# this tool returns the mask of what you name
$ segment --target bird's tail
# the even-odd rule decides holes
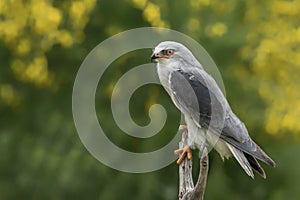
[[[248,175],[253,178],[254,178],[253,170],[251,169],[254,169],[261,177],[266,178],[266,175],[263,169],[259,164],[256,159],[252,156],[242,151],[227,143],[226,143],[231,152],[235,158],[247,174]]]

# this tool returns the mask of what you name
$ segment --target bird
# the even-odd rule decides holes
[[[173,41],[162,41],[155,47],[151,56],[151,61],[156,61],[157,73],[161,84],[171,98],[176,107],[180,110],[184,117],[188,133],[188,145],[174,152],[181,155],[176,164],[180,164],[186,156],[189,160],[192,157],[191,150],[198,148],[200,151],[205,146],[213,147],[219,154],[223,160],[233,156],[244,170],[246,174],[254,179],[254,175],[253,171],[257,172],[262,178],[266,179],[266,173],[257,160],[261,161],[272,167],[276,167],[276,164],[251,138],[245,125],[233,112],[227,100],[212,76],[205,71],[200,62],[196,59],[191,51],[181,43]]]

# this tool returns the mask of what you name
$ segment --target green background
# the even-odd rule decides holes
[[[72,116],[72,89],[76,74],[83,60],[94,47],[107,38],[122,31],[140,27],[166,27],[186,34],[199,42],[207,51],[215,61],[223,77],[228,100],[234,111],[245,123],[251,136],[277,163],[277,168],[273,169],[262,163],[268,177],[265,181],[256,174],[255,181],[248,177],[234,159],[223,162],[214,150],[209,154],[210,166],[205,199],[270,199],[274,200],[287,199],[300,199],[299,185],[300,173],[300,141],[300,96],[299,92],[300,50],[299,1],[247,1],[231,0],[227,1],[193,0],[184,1],[164,0],[157,1],[139,0],[112,1],[79,0],[75,1],[41,0],[19,1],[5,0],[0,2],[0,183],[0,199],[162,199],[177,199],[178,189],[178,167],[175,162],[158,171],[142,174],[133,174],[121,172],[110,168],[97,161],[85,148],[78,137]],[[135,66],[149,62],[152,49],[146,49],[128,53],[117,59],[106,72],[96,94],[96,107],[99,121],[110,140],[122,148],[135,152],[146,152],[158,149],[168,143],[177,129],[180,113],[173,105],[167,94],[160,86],[146,85],[135,92],[131,99],[130,110],[132,117],[138,125],[149,124],[148,109],[153,103],[161,103],[168,110],[168,119],[165,126],[158,135],[148,139],[140,139],[131,137],[122,132],[114,122],[110,108],[110,97],[114,84],[123,74]],[[194,152],[194,177],[198,177],[197,152]]]

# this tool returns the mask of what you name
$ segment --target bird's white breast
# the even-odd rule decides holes
[[[201,127],[197,126],[193,120],[188,113],[184,113],[184,110],[181,110],[179,106],[176,103],[173,92],[171,90],[170,77],[171,73],[175,71],[176,69],[180,69],[180,63],[173,62],[172,64],[164,64],[158,63],[157,68],[159,78],[161,83],[165,89],[169,94],[173,102],[184,115],[185,116],[185,120],[189,130],[188,145],[192,147],[196,147],[196,145],[199,149],[200,147],[205,140],[205,137],[202,130],[201,131]]]
[[[179,69],[179,63],[178,65],[175,61],[174,63],[158,63],[157,66],[157,70],[160,81],[162,85],[172,98],[173,95],[171,90],[170,92],[170,77],[171,73],[172,73],[177,69],[175,68]]]

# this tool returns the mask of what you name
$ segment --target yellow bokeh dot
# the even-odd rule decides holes
[[[67,47],[71,47],[73,44],[73,39],[71,35],[68,31],[64,30],[62,32],[61,30],[58,36],[59,40],[62,45],[62,46]]]
[[[147,2],[147,0],[132,0],[134,6],[139,9],[143,9],[145,6]]]
[[[220,22],[216,23],[216,24],[212,26],[211,30],[212,34],[216,36],[220,36],[224,35],[227,31],[227,26],[223,23]]]
[[[14,91],[11,85],[1,85],[0,94],[2,100],[8,103],[12,101],[13,101],[14,97]]]
[[[20,103],[20,99],[18,95],[16,94],[15,90],[12,85],[8,84],[3,84],[5,85],[0,85],[0,100],[8,105],[12,107],[15,107],[19,105]]]
[[[221,22],[218,22],[212,25],[207,27],[205,31],[206,35],[208,35],[208,36],[213,38],[216,37],[220,37],[224,35],[226,32],[227,34],[228,29],[226,25],[227,24],[225,24]]]
[[[143,15],[146,19],[148,21],[153,23],[153,22],[161,20],[160,19],[160,10],[159,6],[156,5],[152,3],[148,3],[145,9],[144,10]]]
[[[31,10],[31,20],[33,23],[34,28],[37,34],[41,34],[40,35],[49,33],[49,32],[57,29],[62,20],[62,14],[60,10],[56,8],[51,6],[48,2],[44,1],[33,1],[35,2],[32,7]]]
[[[31,48],[31,44],[29,39],[21,39],[18,44],[16,48],[16,53],[21,56],[27,55],[30,52]]]

